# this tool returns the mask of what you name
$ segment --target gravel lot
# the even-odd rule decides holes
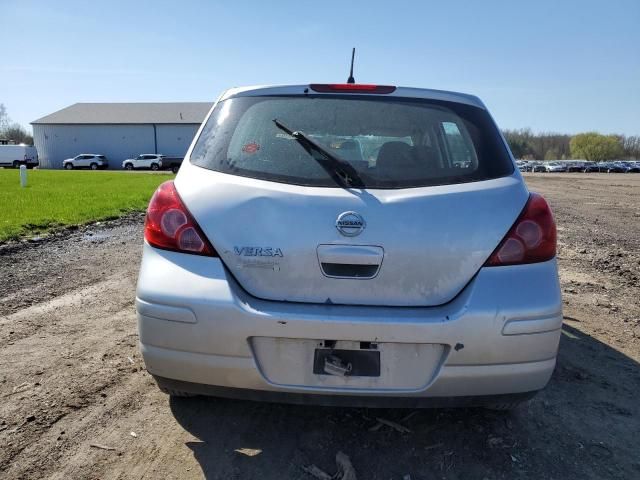
[[[133,300],[141,243],[142,215],[70,231],[48,240],[0,246],[0,478],[72,478],[209,478],[312,479],[302,468],[314,464],[329,474],[336,472],[336,453],[347,453],[360,479],[410,479],[613,478],[640,478],[640,401],[640,174],[526,174],[531,189],[545,194],[553,207],[559,228],[561,278],[565,299],[565,323],[558,365],[548,388],[527,405],[510,414],[473,410],[383,410],[303,407],[200,398],[171,400],[157,390],[139,357]],[[385,425],[378,429],[376,417],[396,422],[411,430],[404,433]]]

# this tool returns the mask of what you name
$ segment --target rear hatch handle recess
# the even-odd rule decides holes
[[[358,245],[328,244],[322,244],[317,246],[317,254],[322,272],[325,276],[332,278],[337,278],[370,279],[376,277],[382,264],[384,256],[384,250],[381,246]]]
[[[279,128],[299,142],[311,157],[315,159],[329,174],[336,183],[345,188],[354,187],[364,187],[364,182],[360,175],[351,164],[335,155],[320,145],[303,132],[292,130],[277,119],[273,119],[274,124]]]

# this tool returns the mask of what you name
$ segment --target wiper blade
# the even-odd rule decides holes
[[[364,183],[360,175],[351,164],[335,155],[302,132],[292,130],[277,119],[273,119],[274,124],[280,129],[291,136],[301,144],[305,149],[330,175],[338,184],[347,187],[357,186],[362,187]],[[312,152],[316,152],[319,156],[313,154]]]

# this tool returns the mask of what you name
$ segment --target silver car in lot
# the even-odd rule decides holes
[[[565,164],[558,162],[548,162],[544,164],[545,171],[548,172],[565,172],[567,171],[567,167]]]
[[[272,401],[373,406],[485,406],[511,408],[546,386],[555,365],[562,320],[562,303],[556,264],[556,229],[551,211],[542,196],[529,192],[497,127],[481,101],[474,96],[444,91],[361,84],[313,84],[230,89],[218,99],[196,136],[175,180],[162,184],[149,202],[145,226],[145,240],[136,298],[141,350],[147,367],[162,390],[172,395],[201,394]]]

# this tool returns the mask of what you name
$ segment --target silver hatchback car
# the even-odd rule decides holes
[[[160,186],[149,203],[145,227],[145,241],[136,299],[141,349],[147,368],[162,390],[172,395],[200,394],[276,401],[364,406],[486,406],[509,409],[546,386],[555,365],[562,321],[562,303],[556,264],[556,231],[553,216],[544,198],[528,191],[506,144],[485,106],[474,96],[444,91],[361,84],[313,84],[307,85],[231,89],[218,99],[196,136],[175,179]]]

